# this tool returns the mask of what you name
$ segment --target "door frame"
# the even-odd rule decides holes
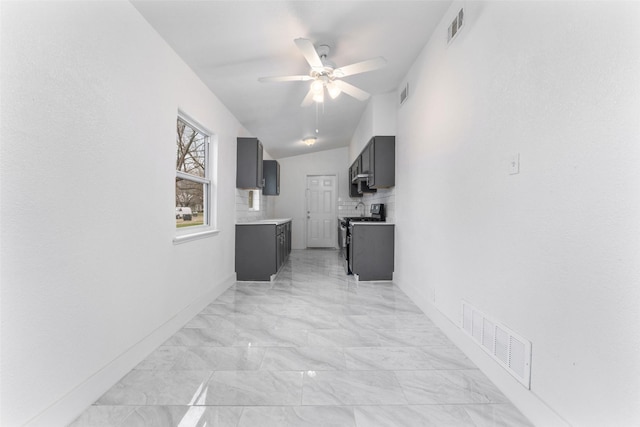
[[[305,174],[305,190],[303,210],[304,216],[304,245],[307,250],[308,248],[308,223],[309,219],[308,216],[309,190],[307,184],[309,177],[334,177],[334,189],[332,213],[334,224],[334,230],[337,234],[337,223],[338,219],[337,214],[337,205],[339,189],[338,175],[335,173],[314,173],[312,174]],[[333,248],[337,249],[337,235],[336,237]]]

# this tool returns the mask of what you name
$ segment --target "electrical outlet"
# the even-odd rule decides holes
[[[520,157],[519,153],[512,155],[509,160],[509,174],[511,175],[518,174],[520,171]]]

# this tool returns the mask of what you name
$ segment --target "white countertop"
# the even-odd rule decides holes
[[[359,221],[355,220],[349,223],[355,225],[395,225],[395,223],[394,222],[386,221]],[[339,216],[338,219],[339,221],[343,220],[346,216]],[[345,218],[358,218],[353,216],[349,216]]]
[[[349,216],[338,216],[338,219],[341,220],[347,218],[362,218],[362,217],[351,215]],[[372,216],[364,216],[364,218],[369,218]],[[383,222],[385,221],[380,221]]]
[[[239,223],[235,224],[237,225],[279,225],[292,221],[292,219],[290,218],[280,218],[276,219],[267,219],[249,222]]]
[[[350,225],[359,226],[381,226],[390,225],[394,225],[396,224],[392,222],[382,221],[355,221],[350,223]]]

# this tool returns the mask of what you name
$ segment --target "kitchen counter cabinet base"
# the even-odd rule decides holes
[[[355,225],[352,230],[351,242],[352,270],[354,275],[360,281],[373,281],[392,280],[394,268],[394,225],[390,224],[370,226]]]
[[[266,224],[236,225],[235,266],[237,281],[271,281],[284,264],[290,252],[291,227],[290,222],[275,224]]]

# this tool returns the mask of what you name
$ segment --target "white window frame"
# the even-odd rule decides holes
[[[212,170],[215,166],[213,159],[212,152],[215,136],[212,132],[184,112],[179,109],[176,119],[184,122],[189,126],[193,128],[206,137],[205,146],[205,177],[200,177],[176,170],[175,177],[199,183],[204,185],[203,194],[203,213],[204,223],[200,225],[180,228],[176,228],[176,234],[173,240],[174,244],[183,243],[189,241],[207,237],[217,234],[219,232],[215,227],[215,216],[212,214],[215,208],[216,202],[214,197],[216,193],[213,187]],[[175,178],[174,181],[174,192],[172,200],[175,200]],[[173,163],[175,166],[175,157]]]

